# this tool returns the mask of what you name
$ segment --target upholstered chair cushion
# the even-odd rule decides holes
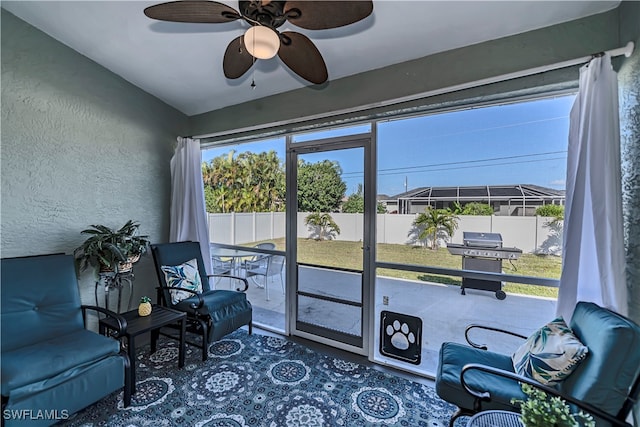
[[[625,396],[634,380],[640,373],[640,327],[630,320],[618,314],[592,303],[580,302],[573,313],[570,326],[574,333],[589,349],[589,354],[572,375],[558,385],[562,391],[614,415],[620,410],[624,400],[619,397]]]
[[[455,402],[458,406],[466,408],[474,408],[474,398],[464,390],[460,382],[460,377],[463,366],[472,363],[486,365],[513,372],[513,366],[510,356],[479,349],[452,342],[444,342],[440,350],[436,384],[436,389],[439,396],[448,402]],[[517,410],[510,402],[513,396],[521,400],[526,398],[517,382],[501,377],[478,371],[470,371],[465,374],[465,378],[469,386],[478,391],[491,390],[491,401],[483,405],[483,410]]]

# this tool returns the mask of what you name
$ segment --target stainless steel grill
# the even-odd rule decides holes
[[[462,270],[469,270],[498,273],[502,273],[502,259],[514,260],[518,259],[523,250],[513,247],[503,247],[503,242],[501,234],[497,233],[463,232],[463,244],[448,244],[447,248],[452,255],[462,255]],[[465,288],[493,291],[498,299],[502,299],[506,298],[506,294],[502,290],[502,282],[498,281],[463,277],[462,281],[461,294],[466,295]]]
[[[463,232],[463,245],[470,247],[493,248],[501,248],[503,242],[501,234],[497,233],[466,232]]]

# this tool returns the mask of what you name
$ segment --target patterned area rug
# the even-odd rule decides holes
[[[188,346],[185,368],[177,368],[178,349],[175,341],[161,338],[156,354],[150,355],[148,346],[139,349],[137,360],[137,392],[133,397],[131,406],[123,409],[121,392],[115,393],[78,413],[64,423],[65,426],[175,426],[218,427],[263,426],[275,427],[292,426],[414,426],[445,427],[455,408],[437,397],[433,388],[354,363],[321,354],[303,346],[283,339],[256,334],[249,335],[242,329],[211,345],[209,360],[202,363],[198,349]]]

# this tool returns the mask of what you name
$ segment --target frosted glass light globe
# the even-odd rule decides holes
[[[260,59],[269,59],[274,57],[278,52],[280,45],[280,40],[278,34],[270,28],[263,26],[253,26],[247,30],[244,36],[244,43],[247,50],[253,57]]]

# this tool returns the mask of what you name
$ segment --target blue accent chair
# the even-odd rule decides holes
[[[558,396],[578,408],[593,415],[598,426],[618,425],[629,426],[625,421],[640,393],[640,327],[625,317],[592,303],[578,302],[569,325],[573,332],[589,350],[588,354],[571,375],[554,387],[543,385],[534,380],[519,375],[514,372],[511,356],[488,351],[486,346],[473,343],[467,335],[472,328],[480,328],[517,335],[507,331],[475,325],[468,327],[465,335],[470,346],[445,341],[440,350],[439,365],[436,380],[436,391],[441,398],[459,407],[450,421],[450,427],[457,417],[487,410],[503,410],[519,412],[518,408],[509,402],[513,398],[525,401],[526,395],[521,391],[519,382],[530,384],[552,396]]]
[[[196,333],[201,337],[199,342],[187,340],[187,344],[198,347],[202,350],[202,361],[207,360],[209,344],[245,325],[248,325],[248,333],[252,334],[252,307],[244,292],[248,287],[247,279],[226,274],[219,274],[207,275],[202,258],[199,242],[188,241],[150,245],[160,285],[158,289],[158,302],[167,307],[187,313],[187,332]],[[168,286],[162,266],[176,266],[192,260],[196,259],[203,287],[202,293],[181,289],[194,295],[173,305],[170,290],[175,288]],[[209,279],[216,277],[227,277],[242,283],[243,288],[236,291],[212,289]],[[163,335],[175,338],[173,334],[161,332]]]
[[[117,318],[122,332],[126,327],[126,320],[119,315],[99,307],[81,305],[74,260],[71,255],[55,254],[16,258],[1,259],[1,373],[2,421],[5,426],[49,425],[65,418],[115,391],[124,388],[124,405],[128,406],[131,398],[129,384],[129,358],[121,349],[118,341],[85,329],[86,310],[93,310]]]

